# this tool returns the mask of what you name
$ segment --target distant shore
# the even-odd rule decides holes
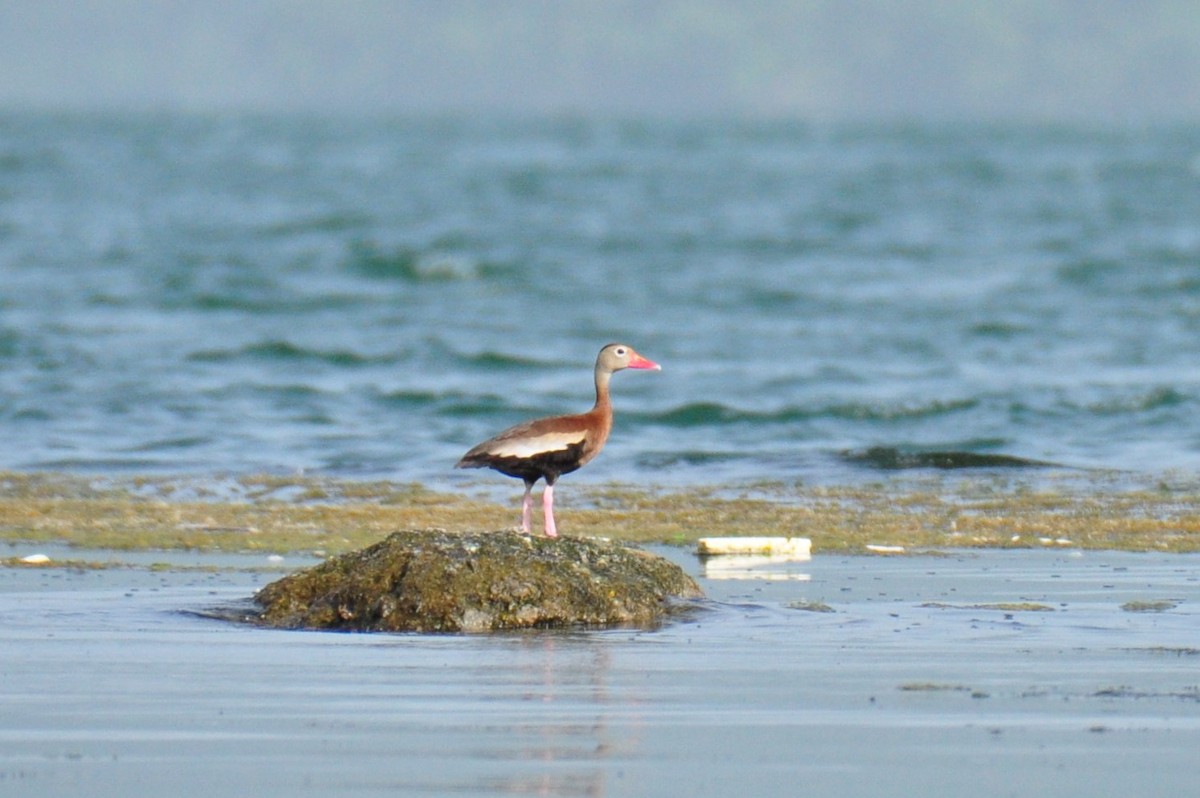
[[[744,487],[656,488],[577,482],[559,493],[562,534],[691,546],[701,537],[753,535],[810,537],[816,555],[974,548],[1070,548],[1170,552],[1200,552],[1200,486],[1190,475],[1134,479],[1106,474],[1022,483],[1005,476],[986,474],[882,481],[860,486],[818,486],[767,483]],[[519,511],[519,490],[507,502],[463,492],[437,491],[416,484],[320,477],[96,477],[73,474],[0,472],[0,543],[59,544],[90,549],[129,550],[177,549],[330,555],[367,546],[400,529],[440,528],[455,532],[511,528]],[[4,564],[20,564],[12,556]]]

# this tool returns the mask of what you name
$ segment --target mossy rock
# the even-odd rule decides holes
[[[619,543],[571,537],[548,538],[511,532],[455,534],[439,530],[408,530],[394,533],[386,539],[360,551],[348,553],[265,586],[254,598],[262,609],[256,621],[278,628],[359,631],[477,632],[534,627],[596,626],[650,626],[662,620],[682,599],[702,597],[699,587],[681,568],[663,558]]]

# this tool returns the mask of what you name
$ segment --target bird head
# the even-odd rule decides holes
[[[600,352],[597,362],[598,367],[608,371],[613,372],[627,368],[662,371],[660,365],[642,356],[627,344],[613,343],[604,347]]]

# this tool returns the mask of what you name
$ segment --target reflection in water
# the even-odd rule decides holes
[[[799,557],[786,555],[746,555],[742,556],[730,555],[702,558],[702,575],[707,579],[736,580],[811,581],[811,575],[805,571],[798,570],[800,565],[810,563],[811,557]]]
[[[617,695],[610,689],[611,649],[604,641],[592,636],[543,633],[521,638],[520,700],[529,705],[529,722],[509,728],[516,745],[510,750],[495,753],[515,761],[536,762],[546,766],[537,772],[520,772],[508,777],[490,780],[486,787],[499,794],[550,796],[602,796],[607,794],[607,774],[612,770],[602,763],[617,757],[637,757],[641,735],[627,733],[632,728],[641,728],[635,711],[631,719],[627,708],[642,703],[636,694],[626,690]],[[622,737],[614,740],[610,720],[614,713],[622,714]],[[622,701],[626,706],[613,706]]]

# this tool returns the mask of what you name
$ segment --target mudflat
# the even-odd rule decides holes
[[[695,577],[707,596],[690,615],[652,631],[530,631],[481,635],[300,632],[271,630],[217,621],[209,611],[239,604],[281,573],[317,561],[310,555],[181,551],[128,552],[43,546],[50,563],[74,557],[99,567],[28,566],[0,568],[0,673],[0,783],[6,796],[167,794],[178,795],[544,795],[793,794],[796,784],[823,795],[959,795],[1066,794],[1176,796],[1189,790],[1200,740],[1200,694],[1196,680],[1200,558],[1191,554],[1044,549],[947,551],[907,556],[816,554],[811,561],[700,559],[684,546],[651,546]],[[34,547],[4,544],[11,559]]]

